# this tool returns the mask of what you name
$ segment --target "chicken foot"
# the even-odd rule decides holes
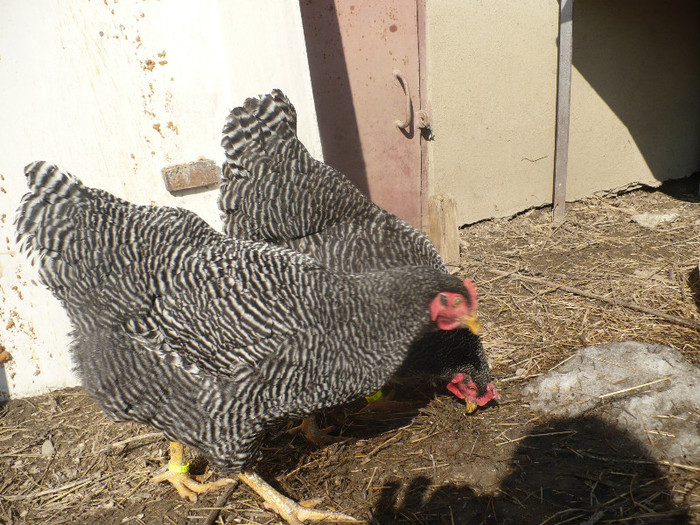
[[[330,426],[320,430],[314,418],[312,417],[308,417],[303,419],[301,424],[287,431],[288,434],[302,433],[307,440],[318,447],[342,440],[343,438],[328,435],[336,427]]]
[[[223,478],[211,483],[202,483],[189,474],[189,463],[184,460],[184,448],[182,444],[178,442],[170,442],[170,459],[167,471],[152,478],[150,482],[155,483],[169,481],[181,496],[193,502],[196,502],[198,494],[203,494],[223,487],[235,481],[235,479]]]
[[[308,520],[314,521],[327,520],[335,522],[359,522],[354,518],[344,514],[331,511],[326,511],[309,508],[290,499],[281,494],[266,482],[258,475],[251,471],[245,471],[238,474],[238,477],[264,499],[268,507],[279,515],[290,525],[300,525]]]

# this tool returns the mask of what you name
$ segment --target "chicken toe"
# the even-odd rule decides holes
[[[320,447],[335,442],[340,441],[344,438],[328,435],[336,427],[330,426],[320,430],[318,426],[313,418],[304,418],[301,424],[287,431],[288,434],[302,433],[307,440],[313,444]]]
[[[258,475],[251,471],[246,471],[238,474],[238,477],[264,499],[267,507],[279,514],[289,525],[300,525],[307,521],[316,521],[327,520],[335,522],[355,523],[359,521],[350,516],[344,514],[331,511],[324,511],[306,507],[282,495],[267,483]]]
[[[223,487],[235,481],[234,479],[226,478],[222,478],[214,482],[208,483],[202,483],[194,479],[189,473],[189,463],[184,461],[184,449],[182,444],[178,442],[170,442],[170,459],[167,471],[152,478],[150,482],[155,483],[167,481],[171,483],[182,497],[196,503],[197,496]]]
[[[222,478],[214,482],[208,483],[201,483],[197,481],[187,472],[175,472],[168,471],[152,478],[151,482],[156,483],[165,481],[169,481],[183,498],[187,499],[192,502],[196,502],[199,494],[203,494],[223,487],[235,481],[234,479]]]

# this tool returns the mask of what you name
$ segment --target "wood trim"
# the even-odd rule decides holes
[[[573,0],[560,0],[559,38],[556,121],[555,156],[555,162],[553,192],[553,221],[558,222],[564,221],[565,211],[566,189],[568,162],[570,111],[571,87],[572,52]]]
[[[432,118],[430,103],[428,96],[428,81],[426,30],[426,0],[416,0],[417,34],[419,78],[419,85],[417,98],[419,111],[424,111],[428,116],[429,122]],[[424,233],[428,233],[429,225],[428,201],[429,199],[429,174],[428,141],[420,134],[418,129],[415,130],[419,135],[421,155],[421,229]]]

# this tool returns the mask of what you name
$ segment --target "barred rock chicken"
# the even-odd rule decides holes
[[[25,168],[30,192],[22,198],[16,223],[19,242],[39,265],[40,279],[64,305],[74,327],[71,351],[84,386],[112,419],[144,422],[160,430],[174,443],[168,478],[184,495],[204,492],[230,480],[200,486],[190,479],[182,460],[182,442],[199,450],[221,471],[234,473],[263,497],[290,524],[309,519],[351,520],[350,516],[306,508],[279,494],[253,471],[265,431],[273,425],[357,398],[380,387],[403,364],[412,342],[429,332],[456,329],[465,324],[472,293],[458,278],[424,267],[403,267],[356,276],[335,271],[302,254],[268,244],[239,240],[217,233],[193,213],[181,209],[133,205],[102,190],[90,188],[53,165],[38,161]]]
[[[235,238],[265,241],[297,250],[336,270],[351,273],[364,273],[407,265],[417,265],[447,272],[446,266],[428,238],[412,226],[370,201],[340,172],[312,158],[296,136],[296,113],[293,106],[279,89],[270,94],[250,99],[230,113],[223,130],[222,145],[226,153],[219,205],[224,214],[224,231]],[[500,397],[492,383],[491,374],[478,334],[478,323],[474,315],[467,329],[427,334],[413,345],[404,367],[449,380],[446,387],[465,402],[470,412]],[[470,310],[475,313],[477,308],[476,291],[470,279],[464,282],[470,289]]]

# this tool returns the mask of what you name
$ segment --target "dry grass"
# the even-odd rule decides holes
[[[660,192],[639,191],[612,198],[593,199],[571,205],[566,221],[559,225],[553,224],[547,209],[529,211],[514,219],[483,222],[463,231],[464,271],[476,280],[491,331],[488,337],[490,355],[495,366],[515,373],[521,367],[529,376],[547,370],[573,349],[586,345],[634,339],[677,347],[692,363],[700,364],[698,266],[700,256],[700,216],[698,203],[680,201]],[[629,218],[636,213],[657,211],[661,213],[671,209],[680,212],[679,220],[654,230],[643,228]],[[625,303],[677,318],[697,327],[687,326],[627,307]],[[562,286],[575,288],[605,299],[599,300],[563,290]],[[522,348],[530,349],[529,355],[522,356]]]
[[[371,523],[547,523],[700,523],[700,465],[663,465],[649,459],[631,436],[602,424],[593,416],[571,421],[546,421],[531,412],[519,389],[530,378],[547,372],[582,346],[631,339],[675,346],[692,363],[700,364],[699,330],[627,307],[634,305],[694,323],[700,321],[697,264],[700,253],[700,205],[694,196],[672,197],[660,192],[638,191],[572,204],[565,223],[552,225],[548,210],[533,210],[511,219],[482,222],[462,230],[463,273],[473,277],[479,286],[485,343],[503,399],[499,406],[469,415],[442,390],[404,389],[397,396],[413,401],[413,408],[404,413],[376,415],[356,412],[361,403],[326,413],[323,418],[348,440],[317,449],[281,431],[267,442],[259,472],[293,498],[323,497],[322,506],[351,514]],[[170,487],[150,484],[149,479],[166,465],[167,442],[147,427],[109,422],[79,388],[9,403],[0,414],[0,522],[16,524],[120,523],[139,524],[205,523],[216,507],[214,523],[278,523],[278,519],[262,506],[258,497],[242,486],[233,488],[228,499],[208,494],[195,505],[181,501]],[[635,212],[673,211],[680,213],[677,221],[650,231],[629,220]],[[192,462],[194,471],[204,469],[202,460]]]

